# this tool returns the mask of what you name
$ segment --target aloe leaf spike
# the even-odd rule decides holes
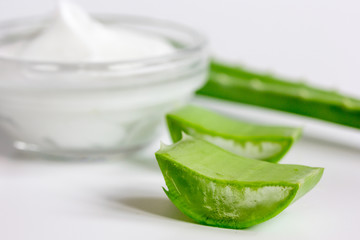
[[[309,86],[302,82],[293,82],[269,75],[255,72],[238,66],[234,66],[217,62],[211,62],[209,79],[205,86],[196,92],[199,94],[231,101],[249,104],[283,111],[297,114],[319,119],[352,127],[356,128],[360,128],[360,100],[355,98],[343,95],[333,91],[321,89]]]

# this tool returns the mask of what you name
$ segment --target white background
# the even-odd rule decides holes
[[[114,157],[105,161],[83,162],[62,162],[34,159],[25,159],[14,155],[3,133],[0,138],[0,240],[37,239],[88,239],[297,239],[359,239],[360,213],[360,131],[257,108],[196,98],[197,103],[241,117],[269,123],[285,123],[305,126],[305,136],[294,147],[282,162],[325,167],[324,177],[315,189],[272,220],[246,230],[233,230],[213,228],[195,224],[176,209],[166,197],[161,188],[164,184],[161,174],[153,157],[157,142],[144,153],[127,158]],[[250,1],[232,0],[213,1],[197,0],[172,1],[168,0],[78,0],[88,11],[102,13],[108,12],[140,15],[168,19],[189,25],[201,31],[209,38],[213,55],[222,59],[238,61],[250,66],[298,79],[305,79],[315,85],[320,85],[360,97],[360,1],[324,1],[254,0]],[[0,20],[47,13],[53,9],[55,1],[43,0],[0,0]]]

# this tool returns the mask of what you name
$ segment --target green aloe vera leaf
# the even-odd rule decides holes
[[[300,82],[293,82],[282,79],[276,77],[247,70],[238,66],[233,66],[216,62],[212,62],[210,70],[209,80],[204,87],[197,91],[198,94],[219,98],[232,101],[255,105],[297,114],[324,120],[356,128],[360,128],[360,100],[347,96],[342,95],[333,91],[328,91],[306,85]]]
[[[164,177],[168,190],[163,189],[171,201],[185,214],[197,222],[202,224],[220,227],[237,229],[250,227],[265,221],[275,216],[285,209],[288,205],[298,199],[312,189],[319,181],[323,172],[323,168],[315,168],[297,165],[276,164],[262,161],[257,161],[236,155],[206,141],[188,136],[182,140],[172,145],[162,145],[161,149],[155,153],[157,161]]]
[[[301,135],[301,128],[296,128],[276,126],[268,126],[253,124],[241,121],[215,113],[206,109],[189,105],[177,110],[168,113],[166,117],[171,137],[174,142],[181,140],[182,136],[182,132],[195,137],[201,138],[229,151],[242,156],[272,162],[277,162],[283,157],[293,144]]]

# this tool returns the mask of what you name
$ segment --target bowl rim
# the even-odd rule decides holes
[[[208,40],[202,33],[184,24],[169,20],[151,17],[135,15],[108,13],[103,13],[101,14],[90,14],[98,20],[112,20],[123,21],[138,24],[140,25],[146,23],[146,25],[164,28],[171,28],[172,30],[176,29],[176,31],[183,32],[194,38],[194,42],[183,48],[174,49],[176,50],[171,53],[157,56],[130,60],[116,60],[94,61],[77,61],[72,62],[60,61],[42,60],[22,59],[17,57],[2,55],[0,54],[0,61],[13,62],[23,64],[56,65],[66,67],[78,68],[114,65],[118,66],[132,64],[138,65],[155,64],[174,62],[203,51],[208,47]],[[10,28],[25,22],[34,24],[48,21],[52,18],[46,14],[41,16],[32,16],[0,21],[0,30],[3,29]]]

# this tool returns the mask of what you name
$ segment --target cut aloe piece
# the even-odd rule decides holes
[[[208,83],[196,93],[208,96],[238,102],[260,106],[320,119],[356,128],[360,128],[360,100],[349,96],[342,95],[333,91],[328,91],[303,84],[305,83],[289,81],[272,76],[251,71],[238,66],[233,66],[212,61]]]
[[[166,118],[172,139],[175,143],[180,140],[182,136],[182,132],[195,137],[204,139],[229,151],[242,156],[272,162],[277,162],[283,157],[293,144],[301,135],[301,129],[297,128],[274,126],[266,126],[248,123],[233,119],[199,107],[191,106],[186,106],[182,108],[169,113]]]
[[[229,228],[246,228],[265,221],[275,216],[285,209],[288,205],[303,196],[317,184],[323,174],[323,168],[315,168],[297,165],[277,164],[254,160],[235,155],[201,139],[196,139],[188,136],[184,139],[170,146],[163,145],[159,151],[155,154],[165,180],[168,190],[164,190],[171,201],[185,214],[197,222],[208,225]]]

